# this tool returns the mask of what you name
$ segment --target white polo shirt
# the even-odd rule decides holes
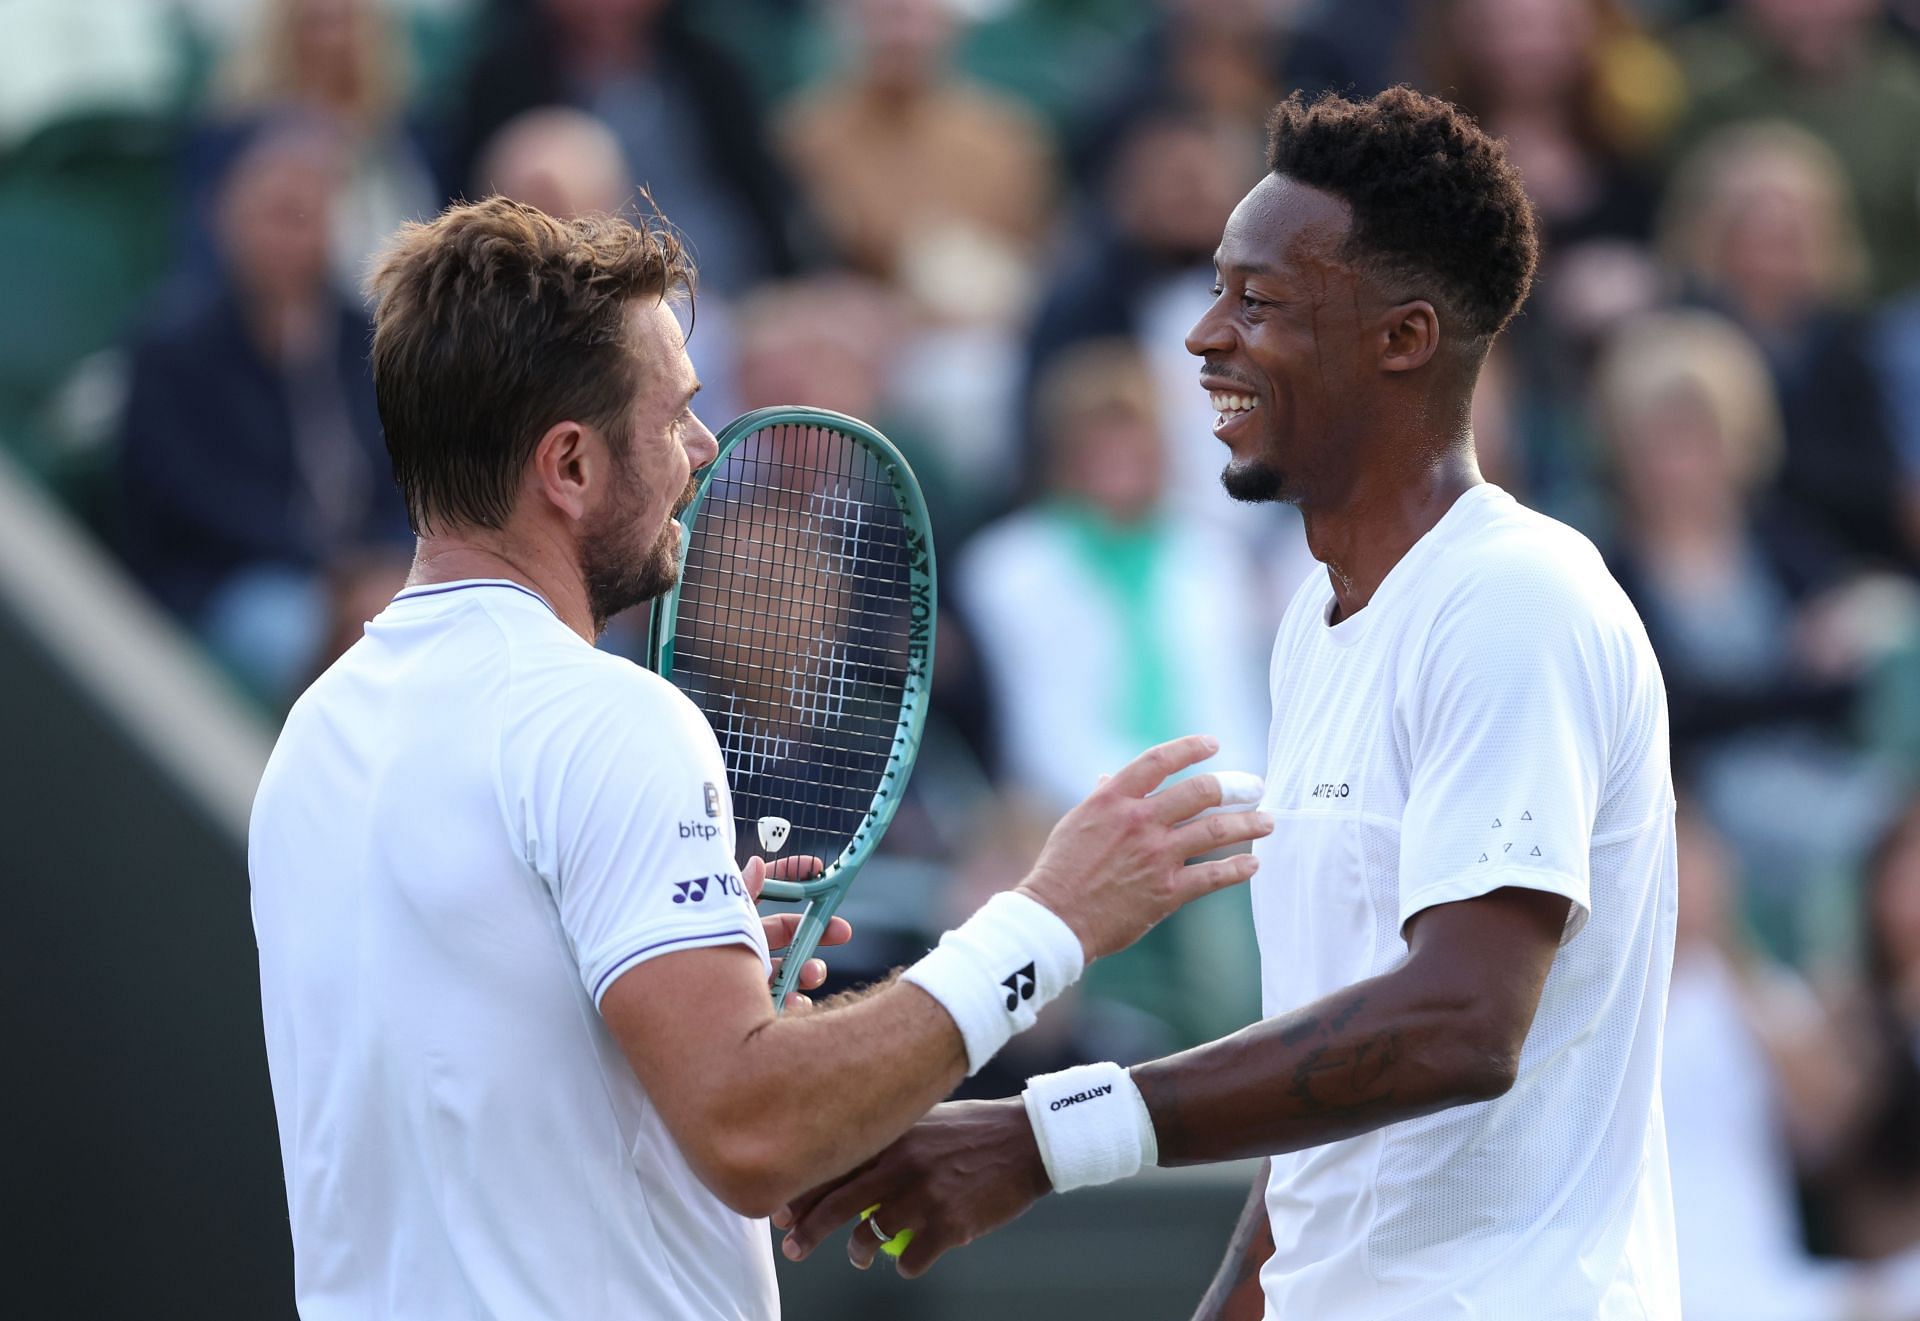
[[[1676,916],[1673,810],[1663,683],[1640,621],[1587,539],[1483,484],[1468,491],[1390,572],[1365,609],[1329,627],[1333,593],[1324,573],[1308,581],[1291,604],[1276,641],[1266,800],[1278,828],[1254,847],[1263,864],[1252,885],[1267,1014],[1286,1012],[1403,963],[1405,923],[1423,909],[1515,885],[1567,896],[1572,911],[1508,1094],[1274,1159],[1267,1200],[1276,1250],[1261,1274],[1269,1318],[1578,1321],[1678,1318],[1680,1305],[1658,1065]]]
[[[698,710],[665,680],[587,645],[534,594],[508,581],[466,581],[404,591],[293,707],[254,803],[249,850],[267,1046],[285,1169],[300,1311],[305,1321],[480,1318],[759,1320],[779,1315],[768,1225],[732,1213],[694,1177],[596,1010],[601,994],[624,971],[674,950],[739,943],[766,955],[763,932],[734,865],[732,815],[719,749]]]

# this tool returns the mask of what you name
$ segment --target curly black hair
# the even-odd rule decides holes
[[[1328,92],[1310,100],[1296,91],[1270,115],[1267,161],[1271,173],[1320,190],[1347,202],[1353,220],[1346,256],[1378,279],[1433,302],[1443,315],[1451,313],[1481,351],[1508,323],[1526,299],[1539,253],[1533,212],[1518,175],[1499,142],[1485,134],[1460,108],[1402,85],[1357,102]]]

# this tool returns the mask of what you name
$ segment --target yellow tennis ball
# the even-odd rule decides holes
[[[896,1233],[887,1241],[880,1245],[880,1251],[890,1257],[898,1259],[910,1244],[914,1236],[914,1232],[910,1228]],[[864,1222],[870,1219],[879,1208],[877,1203],[860,1212],[860,1219]]]

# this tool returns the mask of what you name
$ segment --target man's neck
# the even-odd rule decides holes
[[[1382,473],[1379,481],[1361,481],[1335,510],[1302,509],[1309,547],[1314,557],[1326,565],[1336,598],[1335,622],[1352,616],[1368,604],[1388,574],[1469,488],[1484,482],[1470,447],[1458,447],[1412,473]]]
[[[473,579],[499,579],[514,582],[543,597],[562,622],[591,644],[598,639],[585,586],[576,563],[552,545],[512,539],[500,534],[484,535],[457,534],[421,537],[407,581],[408,587]]]

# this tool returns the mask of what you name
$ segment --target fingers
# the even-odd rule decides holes
[[[1266,812],[1246,811],[1200,817],[1172,831],[1171,839],[1180,857],[1193,857],[1264,837],[1274,830],[1274,818]]]
[[[1148,799],[1160,821],[1170,825],[1186,821],[1202,812],[1221,807],[1250,807],[1258,803],[1264,795],[1264,784],[1260,777],[1247,772],[1221,771],[1191,776],[1153,794]]]
[[[888,1182],[877,1176],[869,1169],[825,1190],[803,1207],[799,1201],[791,1205],[792,1222],[782,1246],[783,1253],[791,1260],[802,1260],[839,1226],[855,1218],[866,1207],[885,1202],[894,1191]],[[855,1235],[877,1248],[870,1234]],[[887,1226],[888,1232],[897,1232],[896,1226]],[[912,1228],[907,1223],[897,1228]]]
[[[810,958],[803,965],[797,985],[798,989],[812,991],[824,984],[829,969],[823,959]],[[778,979],[785,960],[776,958],[771,961],[772,966],[771,977],[773,981]]]
[[[1191,899],[1250,880],[1258,869],[1259,861],[1250,854],[1240,854],[1232,857],[1189,865],[1181,870],[1181,882]]]
[[[1145,797],[1172,775],[1213,755],[1220,747],[1216,738],[1203,735],[1190,735],[1149,749],[1113,775],[1104,788],[1135,797]]]
[[[761,857],[755,856],[750,858],[742,871],[742,880],[750,901],[757,903],[764,887],[767,876],[766,863]]]
[[[802,881],[814,879],[822,873],[825,865],[822,859],[813,855],[793,855],[764,864],[772,878],[785,881]]]
[[[802,914],[791,912],[763,915],[762,922],[770,951],[782,949],[789,945],[802,919]],[[834,917],[830,921],[819,943],[822,947],[844,944],[851,938],[852,928],[845,918]]]

